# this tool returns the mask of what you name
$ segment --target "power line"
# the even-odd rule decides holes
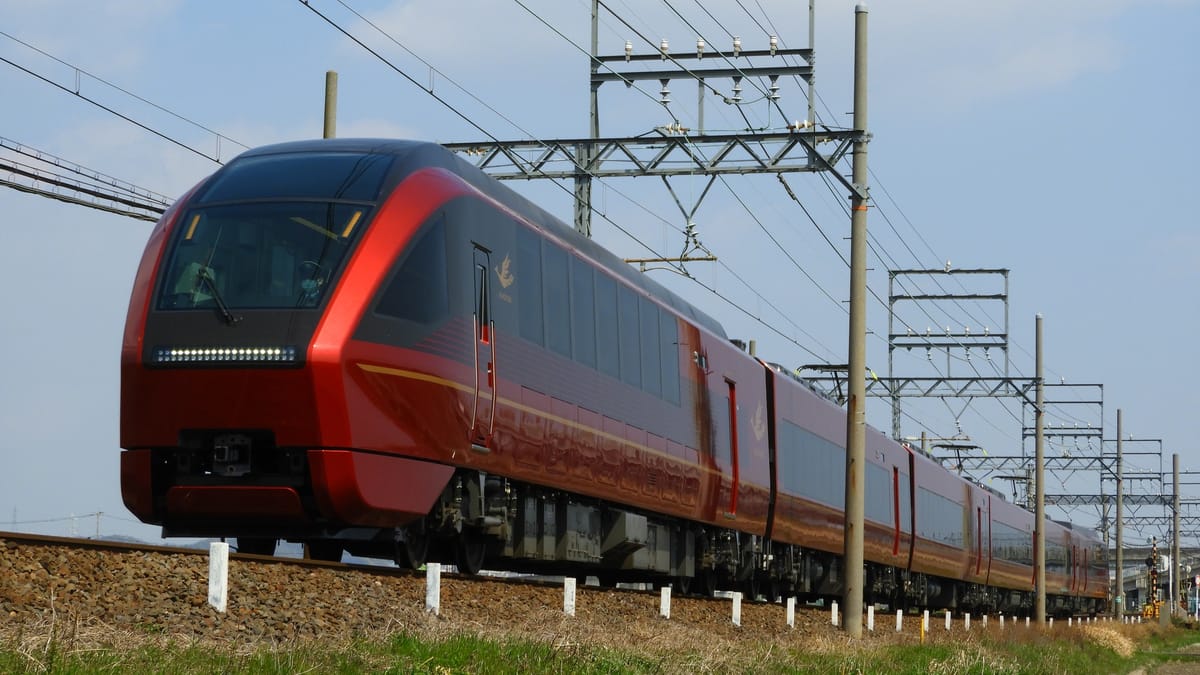
[[[0,179],[0,185],[20,191],[112,213],[152,222],[157,220],[170,204],[170,198],[8,139],[0,138],[0,149],[13,153],[16,157],[0,157],[0,172],[6,173],[7,177]],[[25,157],[27,161],[22,161],[17,157]]]
[[[401,68],[389,60],[376,50],[372,49],[330,17],[305,2],[304,5],[341,33],[362,47],[390,68],[424,91],[445,107],[449,109],[473,127],[495,142],[499,142],[497,138],[472,119],[465,113],[458,109],[442,97],[435,94],[428,88],[421,85]],[[691,279],[714,295],[733,306],[802,349],[816,356],[816,354],[793,338],[785,334],[758,317],[752,314],[713,289],[697,281],[684,269],[682,264],[672,264],[672,268],[684,276]],[[660,253],[634,235],[628,230],[618,225],[605,214],[601,213],[589,204],[589,208],[598,215],[632,240],[653,254],[662,257]],[[614,192],[653,216],[668,226],[682,233],[679,229],[668,221],[650,211],[625,195],[620,190],[613,189]],[[735,277],[761,299],[766,301],[754,288],[738,275],[729,270]],[[578,45],[574,45],[565,35],[542,20],[551,29],[558,35],[579,49]],[[410,54],[417,55],[388,35],[389,39]],[[533,137],[509,119],[500,115],[508,122],[531,138]],[[480,100],[460,85],[453,83],[477,101]],[[783,312],[767,301],[769,305],[786,318],[787,314]],[[378,25],[368,22],[376,30],[387,35]],[[417,56],[426,67],[434,68],[429,62]],[[517,0],[517,4],[530,11],[524,4]],[[793,322],[794,326],[802,333],[805,331]],[[488,106],[489,110],[496,112],[492,107]],[[554,183],[566,191],[565,187]],[[346,5],[339,0],[339,4]],[[362,17],[355,12],[356,16]]]
[[[245,149],[250,149],[248,146],[187,117],[162,106],[79,67],[63,60],[27,42],[21,40],[1,30],[0,35],[20,44],[75,71],[158,110],[198,128],[214,135],[219,140],[225,140],[235,144]]]

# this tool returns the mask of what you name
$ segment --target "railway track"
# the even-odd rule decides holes
[[[787,629],[780,605],[746,604],[742,609],[742,628],[731,625],[729,601],[717,599],[674,598],[670,622],[659,617],[657,592],[579,587],[575,617],[564,616],[562,585],[542,580],[449,574],[442,579],[440,615],[425,612],[425,575],[397,568],[236,554],[231,555],[228,611],[222,614],[207,605],[208,552],[189,548],[0,532],[0,618],[0,635],[31,634],[70,626],[95,627],[106,635],[126,634],[142,640],[171,636],[189,642],[255,645],[303,640],[347,640],[408,633],[438,637],[458,633],[626,646],[640,634],[679,634],[677,645],[709,644],[718,639],[783,644],[821,634],[837,635],[824,613],[797,612],[796,628]]]
[[[163,545],[140,542],[113,541],[101,539],[66,537],[31,533],[0,531],[0,542],[50,548],[62,548],[125,554],[151,554],[163,556],[184,556],[203,559],[207,565],[209,550],[200,548]],[[314,570],[329,570],[337,572],[360,574],[370,578],[400,578],[414,580],[424,583],[425,573],[385,564],[338,562],[301,558],[241,553],[231,548],[230,560]],[[562,578],[485,572],[478,575],[471,575],[443,572],[443,577],[457,583],[469,585],[494,585],[500,587],[527,587],[535,589],[554,589],[562,592]],[[612,593],[659,597],[658,591],[626,586],[602,589],[596,586],[580,586],[588,590],[605,590]],[[728,598],[689,597],[697,602],[726,603]]]
[[[660,617],[658,592],[581,586],[578,590],[575,618],[564,616],[562,584],[538,578],[448,575],[442,579],[441,614],[425,612],[425,574],[393,567],[340,563],[233,553],[230,562],[230,593],[227,613],[218,613],[207,604],[208,555],[205,549],[0,532],[0,636],[35,635],[70,627],[76,635],[93,627],[100,642],[122,635],[143,642],[170,638],[188,643],[253,646],[311,640],[386,639],[400,632],[435,639],[458,633],[627,648],[645,642],[644,648],[681,649],[686,646],[711,645],[713,649],[743,650],[747,647],[810,649],[819,644],[841,644],[846,637],[831,625],[828,610],[797,608],[794,629],[786,626],[784,608],[778,604],[744,603],[740,628],[731,623],[731,602],[720,598],[673,597],[669,621]],[[870,640],[892,643],[919,640],[919,620],[907,616],[902,633],[895,632],[892,617],[882,616]],[[957,616],[951,631],[945,631],[941,620],[933,620],[932,633],[937,639],[960,640],[966,636]],[[971,632],[1000,630],[995,617],[987,629],[976,616]],[[1008,631],[1021,630],[1010,619]]]
[[[50,547],[67,547],[99,551],[152,553],[164,555],[201,556],[207,561],[209,550],[200,548],[162,545],[138,542],[124,542],[99,539],[66,537],[38,534],[0,531],[0,540]],[[286,565],[312,569],[327,569],[361,573],[369,576],[417,578],[423,580],[426,573],[384,564],[337,562],[300,558],[240,553],[231,547],[229,559],[269,564]],[[444,576],[466,584],[490,584],[562,589],[562,578],[489,572],[485,569],[479,576],[443,572]],[[625,585],[609,589],[613,592],[659,597],[659,592]],[[690,596],[694,600],[720,603],[727,602],[727,598]]]

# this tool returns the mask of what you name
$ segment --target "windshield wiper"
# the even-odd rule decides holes
[[[215,283],[210,270],[207,266],[203,266],[198,269],[197,273],[198,281],[202,284],[207,286],[222,316],[228,325],[233,326],[242,319],[242,317],[233,315],[224,301]]]

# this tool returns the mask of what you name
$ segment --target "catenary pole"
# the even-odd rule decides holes
[[[1178,453],[1173,453],[1173,492],[1172,509],[1173,507],[1171,573],[1169,577],[1171,585],[1169,596],[1171,603],[1170,616],[1177,615],[1177,601],[1182,569],[1180,562],[1180,534],[1180,462]]]
[[[579,145],[575,150],[585,166],[577,169],[574,179],[575,198],[574,203],[574,222],[577,232],[591,238],[592,176],[587,172],[591,170],[596,144],[588,142]],[[598,58],[599,40],[599,0],[594,0],[591,4],[591,35],[589,64],[591,73],[589,100],[589,139],[599,138],[598,90],[600,85],[596,78],[600,65]]]
[[[1036,377],[1035,472],[1035,619],[1039,625],[1044,625],[1046,621],[1045,526],[1044,453],[1044,386],[1043,353],[1043,317],[1039,313],[1036,317],[1036,373]]]
[[[864,592],[865,438],[865,381],[867,194],[867,5],[859,2],[855,10],[854,102],[853,124],[855,131],[860,134],[853,147],[852,180],[855,190],[852,196],[851,243],[851,283],[850,288],[847,422],[844,545],[845,580],[843,600],[844,612],[844,630],[853,637],[861,637]]]
[[[1123,420],[1122,410],[1118,408],[1116,426],[1117,439],[1116,448],[1116,503],[1115,526],[1116,589],[1115,593],[1114,610],[1117,618],[1122,617],[1126,610],[1125,606],[1123,568],[1124,564],[1123,547],[1123,454],[1122,450]]]

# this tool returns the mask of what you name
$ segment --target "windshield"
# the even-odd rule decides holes
[[[157,309],[218,308],[227,318],[231,309],[314,308],[320,303],[368,214],[368,206],[322,202],[263,203],[259,202],[197,208],[189,211],[181,221],[161,277]]]

